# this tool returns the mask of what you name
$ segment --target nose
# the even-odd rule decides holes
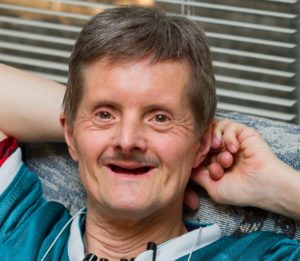
[[[146,147],[146,142],[145,135],[142,124],[127,120],[128,121],[122,120],[124,121],[121,121],[117,129],[115,138],[114,143],[114,147],[115,149],[123,152],[124,153],[128,153],[136,151],[143,152],[145,151]]]

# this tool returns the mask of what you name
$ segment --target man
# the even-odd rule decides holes
[[[254,251],[258,258],[280,256],[284,248],[284,255],[300,256],[298,244],[281,236],[267,233],[257,233],[241,238],[232,237],[220,239],[220,231],[216,225],[197,228],[183,223],[181,219],[184,191],[191,172],[199,167],[209,151],[212,141],[212,125],[216,104],[214,80],[208,44],[202,31],[193,23],[183,18],[169,17],[157,10],[139,7],[125,7],[108,10],[94,17],[84,28],[75,45],[70,62],[68,87],[64,99],[64,112],[60,115],[65,137],[72,158],[78,163],[81,181],[87,192],[87,208],[71,218],[63,207],[55,203],[46,203],[42,197],[39,180],[20,162],[20,152],[11,138],[2,141],[4,163],[0,169],[4,181],[1,185],[1,208],[0,256],[4,260],[9,258],[35,260],[82,260],[86,254],[96,255],[101,260],[119,260],[123,258],[139,260],[159,260],[198,260],[204,258],[219,258],[226,255],[230,258],[245,257]],[[249,142],[248,131],[238,126],[234,128],[235,137],[224,135],[225,141],[236,145],[232,153],[245,148],[237,133],[246,135],[245,140]],[[226,164],[221,159],[224,154],[220,153],[220,160],[211,166],[212,176],[218,174]],[[0,126],[4,133],[18,137],[11,126]],[[261,242],[262,237],[267,244],[257,248],[257,242]],[[227,133],[227,124],[221,125],[221,132]],[[204,172],[203,185],[208,183]],[[223,141],[219,138],[216,147]],[[4,155],[12,154],[9,158]]]

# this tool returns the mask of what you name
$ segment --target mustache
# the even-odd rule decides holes
[[[144,155],[138,152],[135,152],[128,154],[129,153],[117,152],[111,155],[103,155],[100,159],[100,163],[104,164],[108,164],[112,162],[114,163],[123,162],[130,162],[144,165],[146,166],[159,167],[161,166],[161,162],[156,158],[148,156],[144,156]]]

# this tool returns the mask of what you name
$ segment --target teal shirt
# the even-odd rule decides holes
[[[266,260],[267,261],[272,260],[284,261],[282,260],[296,261],[300,261],[300,243],[296,241],[287,238],[283,235],[277,234],[270,232],[255,232],[240,236],[225,236],[205,247],[194,252],[190,260],[196,261],[200,260],[223,261],[227,260],[256,261]],[[176,260],[180,261],[184,261],[188,260],[188,256],[180,258]]]
[[[53,241],[70,217],[69,213],[61,204],[54,202],[46,202],[42,195],[41,183],[35,174],[31,172],[23,165],[8,187],[0,196],[0,261],[11,260],[40,260]],[[67,254],[67,245],[69,232],[69,228],[67,228],[56,243],[55,247],[46,260],[69,260]]]

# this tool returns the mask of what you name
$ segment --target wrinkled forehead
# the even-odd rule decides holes
[[[94,63],[100,63],[104,64],[109,67],[116,66],[122,66],[122,64],[135,63],[144,63],[150,66],[160,62],[171,61],[181,63],[185,63],[189,65],[191,64],[187,58],[158,58],[153,54],[148,54],[141,56],[132,56],[124,55],[116,53],[116,54],[102,56],[92,59],[85,63],[84,69],[85,68]]]
[[[142,64],[146,67],[151,67],[159,63],[163,64],[165,61],[166,65],[169,62],[178,64],[180,69],[187,75],[187,79],[185,85],[184,83],[184,88],[187,90],[191,82],[192,74],[191,65],[187,59],[166,59],[156,60],[153,56],[149,55],[144,57],[122,57],[108,56],[102,57],[95,59],[84,65],[80,71],[83,85],[83,87],[86,87],[91,71],[91,67],[97,64],[100,73],[101,68],[108,70],[112,70],[116,68],[125,68],[130,66],[134,66],[136,64]],[[146,75],[138,75],[140,78]],[[155,86],[152,87],[155,88]]]

